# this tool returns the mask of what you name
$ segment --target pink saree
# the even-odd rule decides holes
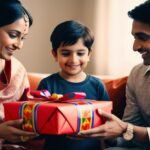
[[[9,61],[7,61],[3,62],[4,66],[3,69],[0,70],[0,121],[4,116],[3,111],[3,107],[2,103],[6,102],[13,101],[21,100],[25,94],[25,92],[27,92],[29,88],[29,82],[27,77],[27,73],[25,69],[21,63],[16,59],[13,56],[12,59]],[[2,65],[2,59],[0,63],[1,67]]]

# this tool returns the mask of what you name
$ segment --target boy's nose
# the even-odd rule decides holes
[[[78,60],[78,56],[76,54],[72,54],[71,56],[71,60],[72,62],[76,62]]]

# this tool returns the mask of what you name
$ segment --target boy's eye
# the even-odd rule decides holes
[[[77,54],[78,56],[82,56],[85,55],[85,52],[78,52]]]
[[[61,54],[66,57],[67,56],[71,55],[69,54],[71,53],[67,51],[63,51]]]

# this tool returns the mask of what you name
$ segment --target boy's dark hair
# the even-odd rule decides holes
[[[150,25],[150,0],[147,1],[136,7],[130,11],[128,12],[128,16],[137,21],[139,21],[147,24]]]
[[[84,25],[77,21],[71,20],[70,20],[59,24],[59,25],[56,26],[51,35],[50,40],[52,44],[52,47],[55,53],[57,53],[57,49],[62,45],[63,46],[68,45],[72,45],[76,43],[81,37],[83,41],[83,43],[91,52],[91,48],[94,41],[94,39],[93,35],[89,29]]]
[[[29,26],[31,26],[33,22],[33,21],[32,17],[28,11],[24,8],[19,0],[0,0],[0,27],[11,24],[12,23],[21,18],[25,15],[27,15],[29,19]]]

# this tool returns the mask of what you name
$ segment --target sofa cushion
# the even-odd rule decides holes
[[[30,87],[32,90],[36,90],[38,86],[38,85],[42,79],[43,78],[47,76],[46,74],[40,74],[32,73],[28,73],[29,83],[30,83]]]
[[[103,83],[104,82],[108,92],[110,99],[111,100],[113,101],[113,108],[112,113],[119,117],[120,118],[122,118],[124,110],[126,103],[125,91],[127,79],[127,76],[125,77],[113,79],[103,79]]]

